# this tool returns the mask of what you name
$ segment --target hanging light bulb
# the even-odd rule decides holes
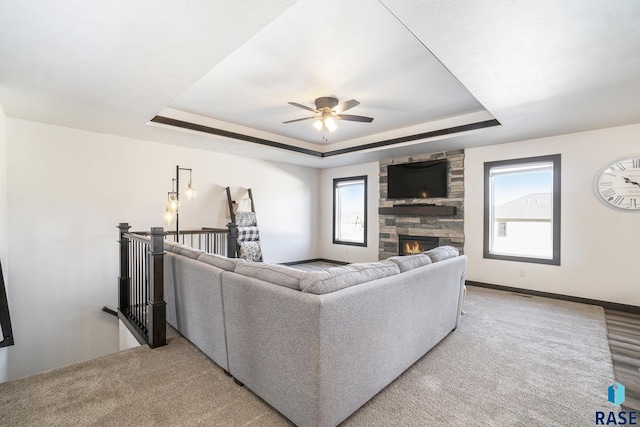
[[[185,193],[187,201],[191,201],[195,198],[196,192],[196,191],[191,181],[191,179],[188,184],[187,188],[185,191]]]
[[[178,212],[179,205],[179,201],[175,192],[171,192],[170,194],[169,192],[169,200],[167,208],[174,214]]]
[[[329,130],[331,132],[338,128],[337,127],[337,126],[334,119],[331,117],[326,117],[324,120],[324,124],[325,128]]]
[[[163,215],[163,221],[166,225],[170,225],[174,222],[175,216],[173,212],[171,210],[169,205],[167,205],[166,209]]]
[[[318,131],[322,130],[322,129],[324,125],[322,120],[320,118],[313,123],[313,125]]]

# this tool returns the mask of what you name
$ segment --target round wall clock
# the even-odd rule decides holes
[[[621,158],[611,162],[603,167],[596,176],[594,183],[594,188],[599,200],[607,206],[620,211],[629,212],[640,212],[640,154]]]

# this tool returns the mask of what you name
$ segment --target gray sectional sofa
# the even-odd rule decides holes
[[[391,258],[381,262],[353,264],[319,272],[305,272],[281,265],[254,263],[207,254],[177,244],[169,244],[165,258],[165,298],[167,302],[167,321],[219,365],[298,426],[335,426],[344,420],[402,373],[457,327],[461,310],[467,258],[450,247],[437,248],[424,254]]]

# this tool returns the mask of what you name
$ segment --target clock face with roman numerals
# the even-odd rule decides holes
[[[594,184],[596,193],[601,201],[607,206],[617,210],[628,212],[640,212],[640,154],[629,156],[614,161],[602,168],[596,177]]]

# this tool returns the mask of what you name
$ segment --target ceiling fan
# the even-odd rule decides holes
[[[291,120],[283,122],[283,124],[306,120],[317,119],[313,124],[318,131],[325,129],[329,131],[334,131],[337,127],[334,119],[369,123],[373,121],[373,118],[364,116],[341,114],[345,111],[355,107],[361,103],[353,99],[340,103],[336,98],[330,97],[320,97],[315,100],[315,109],[295,102],[289,102],[291,105],[316,113],[314,116]]]

